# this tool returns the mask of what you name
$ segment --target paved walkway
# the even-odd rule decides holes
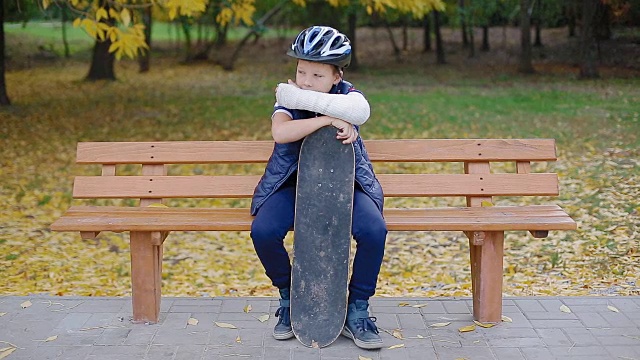
[[[0,296],[0,359],[14,360],[79,359],[121,360],[146,359],[160,360],[197,359],[353,360],[465,359],[469,360],[568,359],[640,359],[640,297],[543,297],[505,298],[503,313],[513,321],[502,323],[492,328],[477,328],[473,331],[461,333],[460,328],[473,324],[470,313],[471,301],[467,299],[433,298],[372,298],[372,311],[382,332],[386,347],[375,351],[358,349],[349,339],[341,337],[331,346],[321,349],[305,348],[297,340],[279,341],[272,338],[271,331],[277,319],[273,315],[279,302],[273,298],[163,298],[160,324],[132,324],[130,298],[103,298],[35,296],[28,297]],[[261,322],[266,314],[270,315],[267,321]],[[232,324],[236,329],[227,328],[225,324]]]

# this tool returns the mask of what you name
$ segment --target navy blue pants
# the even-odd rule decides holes
[[[252,224],[251,235],[256,252],[265,270],[273,285],[279,288],[290,287],[291,277],[291,265],[289,257],[284,245],[284,239],[288,231],[293,227],[295,206],[295,186],[288,185],[281,188],[271,195],[260,208]],[[378,276],[383,258],[387,229],[382,215],[371,198],[356,186],[354,194],[352,234],[357,243],[352,275],[349,285],[349,303],[358,300],[367,300],[375,293]]]

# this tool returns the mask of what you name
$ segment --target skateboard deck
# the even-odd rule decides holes
[[[336,128],[327,125],[306,137],[301,147],[298,170],[294,228],[292,278],[290,304],[292,328],[295,335],[302,344],[309,347],[324,347],[335,341],[342,331],[346,318],[348,277],[352,216],[355,165],[353,144],[342,144],[341,140],[336,139]]]

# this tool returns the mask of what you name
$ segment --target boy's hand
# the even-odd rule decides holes
[[[358,133],[353,125],[342,120],[336,118],[332,118],[331,125],[338,129],[337,135],[336,139],[343,140],[342,143],[345,144],[353,143],[358,137]]]

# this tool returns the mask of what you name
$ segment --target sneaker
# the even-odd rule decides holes
[[[280,319],[274,328],[273,333],[274,338],[278,340],[286,340],[294,337],[294,335],[291,324],[290,315],[290,310],[289,289],[288,288],[284,289],[280,289],[280,293],[281,297],[280,302],[280,306],[274,315]]]
[[[347,319],[342,334],[348,338],[352,339],[359,348],[368,349],[377,349],[383,347],[383,341],[375,324],[376,318],[369,316],[368,307],[368,302],[365,300],[356,300],[356,302],[349,304],[347,312]]]

